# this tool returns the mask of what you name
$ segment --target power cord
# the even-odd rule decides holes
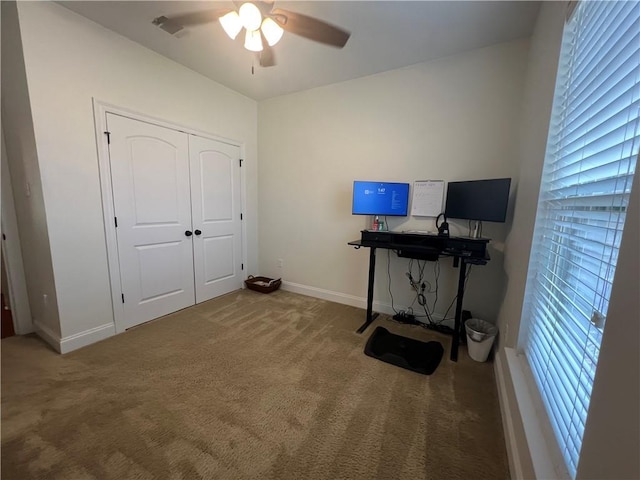
[[[414,280],[411,272],[406,272],[405,276],[406,275],[412,288],[416,293],[416,297],[413,302],[417,301],[419,305],[424,306],[426,303],[426,298],[424,294],[426,288],[427,282],[426,283],[420,279],[417,281]]]
[[[396,314],[400,313],[395,309],[394,304],[394,300],[391,288],[391,284],[390,263],[390,259],[391,255],[390,250],[387,250],[387,267],[388,285],[388,289],[391,299],[391,307],[395,314]]]
[[[438,299],[439,282],[440,270],[440,264],[439,259],[435,262],[434,267],[434,273],[435,289],[435,293],[434,291],[435,296],[432,308],[432,311],[435,312]]]
[[[390,250],[387,250],[387,265],[388,289],[391,299],[391,307],[394,312],[393,320],[399,323],[419,326],[426,329],[440,332],[446,334],[453,334],[454,330],[448,326],[442,323],[452,318],[446,318],[458,297],[457,293],[453,298],[441,320],[437,322],[433,320],[433,314],[437,305],[440,270],[439,260],[436,260],[434,266],[434,277],[435,289],[432,289],[432,284],[424,279],[424,273],[426,261],[422,264],[417,259],[418,269],[418,279],[415,279],[412,272],[414,259],[410,259],[408,267],[409,271],[405,274],[408,278],[411,286],[416,292],[416,296],[410,306],[405,310],[395,310],[394,301],[391,286],[390,261]],[[427,323],[421,322],[417,320],[420,316],[414,314],[413,307],[416,301],[423,307]],[[432,310],[430,313],[425,295],[425,292],[435,294]],[[465,278],[463,288],[463,295],[466,290],[467,285],[473,265],[469,265]],[[427,291],[427,284],[429,288]]]
[[[450,310],[456,301],[458,297],[458,295],[456,294],[450,304],[442,318],[438,323],[438,324],[442,324],[445,320],[451,320],[447,316]],[[463,295],[466,291],[467,283],[470,276],[470,275],[473,265],[469,265],[465,278],[463,288]]]
[[[420,325],[428,329],[437,331],[441,333],[449,334],[453,334],[454,330],[450,327],[446,325],[443,325],[443,321],[455,319],[453,318],[446,318],[449,312],[455,303],[459,295],[456,294],[449,305],[446,311],[441,320],[436,322],[432,320],[432,315],[428,311],[426,316],[429,321],[428,323],[424,323],[420,322]],[[463,289],[463,295],[466,290],[467,285],[472,268],[473,265],[469,265],[467,272],[465,276],[464,284]],[[435,302],[433,311],[435,312]]]
[[[435,300],[437,303],[438,293],[439,260],[435,260],[434,273],[436,288],[434,289],[431,283],[425,279],[425,270],[427,261],[414,260],[417,264],[418,268],[417,278],[414,277],[414,261],[412,258],[409,262],[408,271],[406,275],[412,288],[417,293],[409,308],[412,310],[413,305],[417,302],[424,310],[424,314],[429,324],[435,324],[433,317],[433,312],[436,310],[429,311],[429,307],[426,295],[424,294],[435,294]]]

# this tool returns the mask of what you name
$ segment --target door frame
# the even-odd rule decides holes
[[[32,319],[24,266],[14,199],[13,184],[10,173],[10,169],[4,139],[4,134],[2,130],[1,137],[2,188],[1,186],[0,230],[3,236],[1,247],[4,257],[7,276],[9,298],[7,299],[11,308],[14,330],[17,335],[24,335],[35,331]]]
[[[114,323],[117,334],[125,331],[125,322],[124,309],[121,296],[122,292],[116,229],[114,220],[115,216],[114,199],[111,178],[109,148],[106,134],[106,117],[108,113],[122,116],[131,119],[201,137],[236,146],[240,149],[240,158],[245,160],[245,146],[243,142],[191,128],[180,124],[141,113],[94,98],[92,98],[101,192],[104,226]],[[246,168],[242,167],[240,171],[241,202],[240,209],[245,219],[241,221],[242,261],[245,267],[243,272],[249,271],[247,260],[247,253],[248,245],[246,231]]]

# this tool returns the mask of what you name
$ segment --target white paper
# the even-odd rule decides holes
[[[412,202],[411,215],[418,216],[436,217],[443,212],[444,181],[440,180],[428,180],[426,181],[418,181],[414,182]]]

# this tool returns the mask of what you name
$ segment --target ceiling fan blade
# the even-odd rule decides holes
[[[273,5],[275,0],[259,0],[253,2],[260,10],[263,16],[270,14],[273,8]]]
[[[165,16],[161,16],[154,19],[152,23],[168,33],[172,35],[178,32],[184,28],[183,26],[171,20]]]
[[[342,29],[315,18],[301,14],[277,8],[272,10],[269,16],[281,26],[284,30],[297,35],[322,43],[339,48],[344,47],[350,37],[350,33]]]
[[[231,9],[217,9],[213,10],[205,10],[175,15],[170,17],[162,16],[153,20],[153,24],[172,34],[187,26],[194,26],[217,21],[218,19],[231,11]]]

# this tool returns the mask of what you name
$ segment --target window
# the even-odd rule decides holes
[[[542,178],[523,314],[523,324],[527,330],[522,347],[540,392],[569,472],[575,477],[609,300],[640,141],[640,2],[584,1],[578,4],[565,26],[552,115]]]

